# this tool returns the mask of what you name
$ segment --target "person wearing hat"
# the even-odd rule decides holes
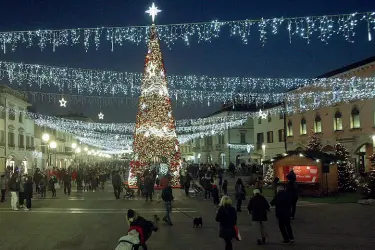
[[[261,238],[257,240],[258,245],[261,245],[266,243],[267,233],[266,223],[267,219],[267,212],[270,211],[270,206],[268,202],[264,196],[261,193],[259,189],[254,189],[253,192],[254,196],[250,199],[248,206],[248,212],[252,215],[252,219],[258,227],[259,229]]]
[[[134,250],[138,250],[141,245],[143,249],[143,250],[147,250],[147,246],[146,243],[147,241],[150,237],[153,231],[155,232],[158,231],[158,228],[153,222],[149,221],[142,217],[137,214],[135,210],[129,209],[127,212],[127,216],[126,216],[129,227],[128,232],[135,230],[138,232],[140,239],[140,243],[134,247]]]

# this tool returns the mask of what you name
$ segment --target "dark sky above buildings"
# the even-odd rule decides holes
[[[304,40],[294,39],[291,44],[285,31],[269,39],[267,45],[262,47],[257,34],[244,45],[239,38],[230,38],[227,32],[222,32],[219,38],[209,43],[197,43],[193,39],[189,47],[178,41],[171,49],[163,47],[165,66],[168,74],[224,76],[273,77],[313,77],[371,56],[375,55],[375,41],[368,42],[365,28],[356,34],[354,43],[349,43],[341,37],[332,38],[327,45],[314,38],[308,45]],[[52,0],[15,0],[0,2],[0,31],[51,29],[110,26],[150,25],[150,18],[144,13],[153,1],[141,0],[66,0],[62,1]],[[185,23],[218,20],[235,20],[280,17],[290,17],[375,11],[375,1],[363,0],[316,0],[312,1],[290,0],[155,0],[156,4],[162,11],[157,18],[157,24]],[[20,48],[15,52],[0,55],[0,60],[67,67],[73,67],[139,72],[143,71],[146,48],[144,44],[138,45],[126,42],[123,47],[117,47],[113,53],[107,48],[101,48],[97,51],[93,50],[86,53],[82,45],[58,48],[54,53],[50,48],[42,52],[37,48],[27,49]],[[123,106],[103,107],[92,106],[60,108],[58,104],[46,105],[42,103],[35,103],[37,111],[48,114],[58,114],[70,111],[82,112],[95,119],[100,110],[104,113],[106,122],[130,122],[135,120],[137,106],[135,101]],[[219,106],[209,106],[205,105],[175,106],[174,113],[177,119],[201,117],[212,112]]]

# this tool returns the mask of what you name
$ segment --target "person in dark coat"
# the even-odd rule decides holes
[[[217,186],[217,185],[214,184],[212,187],[212,192],[213,204],[214,206],[218,206],[220,201],[219,200],[219,190]]]
[[[142,245],[143,250],[147,250],[147,246],[146,243],[152,234],[152,232],[156,232],[158,231],[158,227],[153,223],[138,215],[135,210],[129,209],[127,213],[127,221],[129,225],[128,233],[132,230],[136,230],[139,234],[140,240],[140,244],[135,246],[134,245],[134,250],[138,250]]]
[[[149,174],[145,177],[144,184],[144,189],[146,197],[146,201],[148,201],[149,197],[151,202],[152,200],[152,193],[154,186],[154,181],[151,175]]]
[[[233,238],[236,238],[236,233],[235,228],[237,221],[237,214],[235,209],[232,205],[232,201],[229,196],[223,196],[220,203],[220,207],[217,212],[215,220],[220,223],[220,226],[219,237],[224,239],[225,243],[225,250],[233,250],[232,241]]]
[[[237,203],[236,204],[237,208],[237,212],[241,212],[242,201],[246,199],[246,191],[243,183],[241,178],[238,178],[238,179],[235,185],[235,195]]]
[[[71,191],[71,175],[67,173],[65,173],[63,178],[64,184],[64,194],[66,194],[70,195]]]
[[[291,224],[291,199],[288,193],[285,191],[283,186],[278,186],[278,193],[270,203],[273,206],[275,206],[276,218],[277,216],[280,231],[283,237],[283,243],[288,244],[288,243],[292,243],[294,242],[294,238],[292,229]]]
[[[296,183],[293,183],[289,182],[286,187],[286,191],[289,195],[291,200],[291,219],[295,220],[296,206],[296,205],[298,201],[298,188]]]
[[[164,187],[162,191],[162,197],[161,197],[165,204],[166,210],[166,214],[163,218],[163,222],[164,221],[170,225],[173,225],[171,221],[170,214],[172,209],[171,204],[174,198],[173,195],[171,186],[168,183],[167,187]]]
[[[293,168],[292,168],[286,177],[286,179],[287,179],[289,183],[293,183],[293,185],[296,181],[296,174],[294,172]]]
[[[265,244],[267,235],[266,220],[267,222],[267,213],[270,209],[270,206],[268,202],[264,196],[262,196],[260,190],[256,189],[255,188],[253,192],[254,196],[250,199],[247,209],[248,207],[249,214],[253,215],[252,216],[252,221],[254,221],[259,227],[260,232],[261,236],[261,239],[257,239],[258,246],[259,245]]]
[[[211,181],[212,179],[209,173],[207,172],[202,181],[204,189],[205,189],[205,201],[208,197],[209,200],[211,198],[212,186]]]
[[[27,211],[31,209],[31,200],[33,196],[33,181],[31,176],[28,176],[25,183],[24,193],[26,201],[26,206],[25,210],[27,210]]]
[[[116,199],[120,199],[121,187],[122,187],[121,178],[118,172],[116,172],[112,177],[112,183],[114,190],[114,194]]]

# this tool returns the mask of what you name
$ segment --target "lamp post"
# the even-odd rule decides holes
[[[264,144],[262,144],[262,163],[265,159],[265,153],[266,145]]]
[[[50,148],[54,150],[57,148],[57,143],[55,141],[51,141],[49,145]],[[52,165],[51,163],[52,157],[52,156],[51,154],[50,161],[50,165]],[[55,162],[56,160],[56,153],[55,155]]]
[[[75,150],[75,157],[76,159],[76,154],[80,154],[81,152],[81,148],[79,147],[78,146]],[[78,162],[79,164],[79,161]]]
[[[49,147],[48,143],[50,139],[50,135],[48,133],[44,133],[42,136],[42,140],[44,144],[45,145],[42,145],[46,147],[47,155],[47,165],[50,166],[50,160]]]

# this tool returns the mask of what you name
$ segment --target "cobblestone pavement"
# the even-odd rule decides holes
[[[80,193],[74,191],[69,198],[59,190],[56,198],[52,198],[49,192],[46,199],[35,197],[32,211],[11,211],[9,200],[0,204],[0,250],[109,250],[115,248],[118,239],[126,233],[127,229],[125,214],[128,208],[136,209],[140,214],[149,219],[155,214],[163,215],[163,205],[160,201],[146,202],[142,199],[126,200],[115,200],[109,186],[106,191]],[[278,231],[273,209],[269,215],[268,225],[270,237],[267,246],[257,246],[255,242],[258,235],[256,228],[252,226],[250,216],[245,212],[239,213],[239,226],[243,240],[239,242],[234,242],[234,250],[251,249],[330,249],[372,249],[375,244],[374,228],[375,222],[375,208],[356,204],[341,204],[333,205],[302,202],[298,204],[297,217],[293,224],[296,242],[294,246],[285,246],[280,244],[281,235]],[[212,201],[204,201],[202,197],[185,197],[180,189],[174,190],[175,200],[173,206],[186,214],[174,209],[172,217],[175,226],[170,226],[160,223],[160,230],[152,235],[148,243],[149,250],[159,250],[224,249],[223,241],[218,238],[218,226],[214,219],[216,210],[212,205]],[[202,216],[204,221],[203,228],[192,229],[192,219],[187,216],[196,217]]]

